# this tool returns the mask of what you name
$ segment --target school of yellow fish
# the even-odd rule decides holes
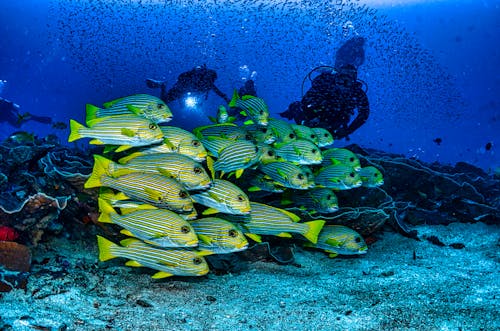
[[[339,254],[364,254],[368,250],[364,240],[356,231],[341,225],[325,225],[324,219],[301,222],[300,217],[289,210],[295,208],[317,215],[333,213],[339,209],[335,191],[352,189],[360,186],[375,187],[383,184],[383,175],[376,167],[361,167],[358,157],[348,149],[330,147],[334,139],[327,130],[294,124],[270,117],[268,108],[263,99],[252,96],[238,96],[236,92],[228,106],[239,111],[241,125],[235,124],[236,116],[229,116],[225,106],[219,107],[217,117],[212,117],[214,124],[198,127],[191,132],[178,127],[165,125],[174,117],[170,109],[160,98],[145,94],[132,95],[105,103],[101,108],[89,104],[86,108],[86,126],[71,119],[69,141],[91,137],[90,144],[104,145],[103,155],[94,155],[94,169],[85,184],[85,188],[100,187],[98,203],[100,212],[99,222],[116,224],[122,228],[121,234],[129,236],[118,244],[98,235],[99,260],[104,261],[118,257],[128,259],[127,266],[156,269],[153,279],[174,276],[202,276],[210,271],[204,256],[237,252],[247,249],[250,242],[262,242],[264,236],[276,236],[303,240],[305,246],[323,250],[333,257]],[[281,208],[248,199],[258,193],[281,195]]]

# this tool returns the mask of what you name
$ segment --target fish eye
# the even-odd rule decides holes
[[[349,162],[354,162],[354,157],[350,157],[349,160]]]
[[[257,146],[254,147],[254,152],[257,153],[259,152],[259,150]]]
[[[260,115],[263,115],[264,113],[263,109],[262,111],[261,109],[259,112]]]
[[[159,196],[158,199],[159,202],[162,202],[163,201],[163,197],[161,196]]]
[[[199,167],[195,167],[194,169],[194,173],[197,174],[201,174],[202,173],[202,169]]]
[[[268,156],[273,157],[275,155],[274,151],[270,150],[267,152],[267,154]]]
[[[361,242],[361,238],[357,236],[356,238],[355,236],[355,240],[357,243]]]
[[[327,195],[326,199],[329,200],[333,199],[332,198],[332,195]]]
[[[156,130],[158,128],[156,124],[152,123],[150,123],[149,128],[151,130]]]
[[[193,259],[193,264],[198,265],[200,265],[202,263],[202,259],[199,257],[197,257]]]
[[[237,200],[241,202],[243,202],[245,199],[241,194],[237,196]]]
[[[252,140],[253,138],[250,134],[246,134],[245,136],[245,140]]]
[[[352,172],[348,175],[353,178],[355,177],[355,176],[354,172]]]
[[[305,176],[302,174],[298,174],[298,178],[299,180],[303,180]]]
[[[325,138],[328,138],[329,136],[326,132],[324,135]]]
[[[186,234],[190,232],[190,228],[187,226],[182,226],[181,228],[181,232],[184,234]]]
[[[233,237],[233,238],[237,237],[237,231],[233,229],[230,229],[228,233],[229,237]]]
[[[182,190],[182,191],[179,192],[179,197],[183,199],[184,199],[188,197],[188,193],[187,192]]]
[[[312,149],[311,151],[313,154],[317,153],[317,149],[313,148],[315,149]]]
[[[263,133],[267,133],[267,128],[263,127],[264,128],[260,128],[260,131]]]
[[[374,173],[374,177],[378,177],[378,173]]]
[[[199,147],[201,144],[202,143],[198,140],[194,140],[193,139],[192,144],[194,147]]]
[[[314,134],[313,134],[309,137],[314,140],[315,138],[316,140],[316,135]]]
[[[158,109],[163,109],[164,107],[164,105],[159,103],[160,104],[157,104]]]
[[[294,133],[290,133],[289,136],[290,139],[295,139],[295,134]]]

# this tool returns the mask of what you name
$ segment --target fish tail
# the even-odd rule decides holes
[[[83,186],[86,188],[90,188],[102,186],[101,178],[105,175],[108,175],[108,171],[111,161],[102,156],[98,155],[94,155],[94,165],[93,170],[90,176]]]
[[[98,198],[98,203],[100,214],[98,221],[104,223],[113,223],[110,215],[117,214],[116,212],[110,203],[104,199],[100,198]]]
[[[228,105],[232,108],[236,107],[236,103],[240,98],[238,94],[238,92],[235,88],[233,94],[231,101],[230,99],[230,101]]]
[[[71,142],[79,139],[82,138],[82,134],[81,136],[80,131],[81,129],[85,129],[85,126],[72,119],[70,121],[70,134],[68,138],[68,142]]]
[[[319,234],[323,227],[326,221],[322,220],[317,220],[313,221],[306,222],[303,224],[307,225],[307,231],[302,235],[311,242],[315,244],[317,243],[318,237]]]
[[[86,104],[86,123],[88,124],[90,121],[95,119],[98,118],[97,114],[100,109],[100,108],[94,105],[90,104]]]
[[[102,261],[106,261],[118,257],[111,252],[115,248],[119,248],[119,246],[107,239],[101,236],[97,235],[98,246],[99,250],[99,260]]]

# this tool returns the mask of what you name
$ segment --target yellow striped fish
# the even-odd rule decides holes
[[[291,233],[296,233],[301,235],[313,243],[317,242],[318,236],[325,222],[324,220],[318,220],[302,223],[298,223],[299,217],[292,213],[285,210],[273,207],[268,205],[255,202],[250,202],[251,210],[249,220],[240,225],[249,232],[244,234],[254,240],[260,243],[260,235],[272,235],[290,238],[292,237]]]
[[[276,143],[286,143],[297,139],[297,137],[289,123],[280,119],[270,118],[269,121],[268,127],[272,130],[273,130],[276,136]]]
[[[191,221],[190,223],[194,228],[199,239],[199,248],[205,251],[210,251],[216,254],[223,254],[236,252],[244,250],[248,248],[248,242],[242,232],[237,227],[227,220],[215,217],[208,217]]]
[[[316,145],[318,145],[319,141],[319,140],[316,134],[313,130],[313,129],[304,125],[296,124],[291,123],[291,126],[298,139],[303,139],[308,140],[315,144]]]
[[[263,164],[259,166],[260,170],[276,183],[285,187],[297,189],[309,189],[311,185],[306,174],[304,172],[300,167],[289,162],[270,162],[272,163]]]
[[[345,148],[330,148],[322,151],[323,161],[320,165],[325,166],[339,164],[344,164],[352,167],[355,171],[359,171],[361,168],[360,161],[356,154],[349,150]]]
[[[305,191],[297,191],[293,192],[290,195],[291,200],[285,200],[281,203],[288,204],[294,203],[293,204],[294,207],[299,207],[299,209],[304,209],[311,213],[321,213],[319,214],[333,213],[339,209],[337,196],[335,194],[332,189],[326,188],[315,188]]]
[[[376,187],[380,186],[384,184],[384,178],[380,170],[373,166],[366,166],[368,167],[363,167],[359,170],[359,174],[363,183],[362,182],[362,186],[367,187]]]
[[[241,140],[239,139],[247,140],[251,140],[251,137],[244,127],[237,126],[236,124],[230,123],[224,123],[222,124],[215,124],[197,127],[198,128],[193,129],[193,133],[200,139],[207,137],[214,136],[234,140]]]
[[[275,142],[277,138],[274,130],[266,126],[263,126],[254,124],[250,124],[245,126],[245,128],[250,135],[251,135],[253,139],[256,143],[271,144]]]
[[[115,170],[126,169],[142,172],[155,173],[160,173],[166,176],[174,178],[184,185],[187,190],[207,189],[211,183],[211,179],[202,165],[186,155],[175,153],[167,153],[145,154],[140,152],[136,152],[120,159],[119,161],[122,165],[111,163],[110,173],[112,174]]]
[[[205,137],[201,139],[201,142],[212,156],[219,157],[219,152],[228,147],[232,146],[235,142],[236,141],[229,139],[220,137],[212,136],[208,136],[210,137]],[[253,144],[250,142],[246,142],[246,144]]]
[[[260,158],[260,150],[252,142],[244,140],[240,140],[238,141],[234,141],[231,145],[224,148],[218,152],[218,159],[212,164],[211,160],[207,159],[207,165],[212,173],[216,171],[222,171],[221,177],[222,176],[235,170],[235,177],[239,178],[245,169],[255,164]]]
[[[128,210],[125,214],[125,209],[121,209],[122,215],[118,214],[106,199],[98,198],[99,209],[101,213],[98,220],[99,222],[116,224],[124,228],[121,233],[138,238],[151,245],[163,247],[194,247],[198,245],[198,239],[194,229],[191,224],[172,211],[164,209],[134,209]]]
[[[209,189],[196,194],[191,195],[191,198],[196,202],[210,208],[204,211],[203,214],[205,215],[219,212],[231,214],[248,214],[250,211],[250,205],[248,197],[238,186],[228,181],[220,179],[214,179],[210,188]]]
[[[303,246],[309,247],[313,247],[322,249],[329,254],[330,257],[334,257],[338,255],[351,255],[366,254],[368,249],[367,245],[359,233],[345,226],[339,225],[327,225],[323,227],[316,244],[307,243]]]
[[[98,155],[94,155],[94,168],[92,173],[84,185],[85,188],[89,188],[102,186],[106,186],[122,192],[124,196],[130,199],[147,203],[160,208],[165,208],[179,212],[192,212],[194,208],[190,195],[178,181],[160,174],[133,172],[127,173],[122,170],[119,177],[111,177],[107,169],[108,163],[104,157]]]
[[[300,164],[302,165],[319,164],[322,162],[323,158],[320,150],[315,144],[308,140],[302,139],[298,139],[293,141],[275,146],[275,151],[278,157],[280,157],[287,161]]]
[[[245,95],[240,98],[236,89],[235,89],[231,100],[229,103],[229,107],[234,108],[236,107],[242,110],[240,113],[244,116],[248,116],[253,123],[265,126],[268,124],[269,112],[268,106],[262,98],[257,97],[250,95]]]
[[[120,242],[125,248],[118,245],[101,236],[97,236],[99,251],[99,261],[106,261],[118,257],[130,259],[125,265],[132,267],[147,267],[159,271],[151,277],[157,279],[173,276],[201,276],[209,273],[209,268],[203,255],[208,255],[204,252],[200,252],[181,249],[166,249],[153,247],[133,238],[123,240]]]
[[[190,157],[196,161],[200,162],[204,161],[207,155],[207,152],[205,148],[198,138],[192,133],[184,129],[172,126],[161,126],[160,129],[164,136],[162,144],[141,150],[142,153],[152,154],[153,153],[179,153]]]
[[[126,114],[134,114],[147,119],[155,123],[165,123],[171,121],[173,116],[171,111],[167,105],[162,100],[157,97],[146,94],[136,94],[104,103],[104,108],[100,108],[90,104],[87,104],[86,109],[86,122],[102,117]]]
[[[327,130],[323,128],[315,127],[317,128],[311,128],[313,132],[314,132],[318,139],[318,144],[317,142],[318,147],[325,147],[333,144],[334,143],[334,139],[331,133]]]
[[[332,165],[321,168],[315,176],[315,181],[316,185],[337,190],[346,190],[358,187],[362,185],[362,181],[360,176],[358,172],[354,170],[351,166],[344,164],[339,164],[335,165]]]
[[[93,120],[88,123],[88,128],[74,120],[70,120],[70,127],[71,131],[67,141],[71,142],[83,138],[93,138],[89,144],[100,144],[121,145],[116,151],[119,152],[133,147],[150,145],[161,142],[163,138],[163,134],[158,125],[148,120],[132,114],[130,115],[119,115],[100,118]]]

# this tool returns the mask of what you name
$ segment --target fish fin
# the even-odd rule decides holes
[[[236,117],[232,116],[229,116],[227,120],[227,123],[232,123],[236,121]]]
[[[333,247],[338,247],[342,246],[343,242],[339,240],[332,238],[330,238],[326,240],[325,243]]]
[[[134,146],[128,145],[122,145],[118,147],[115,151],[117,153],[127,150],[133,147]]]
[[[243,167],[242,169],[237,169],[235,172],[235,178],[237,179],[241,177],[244,171]]]
[[[332,252],[333,253],[329,253],[328,256],[330,258],[334,258],[338,256],[340,254],[336,253]]]
[[[156,170],[161,174],[166,177],[171,178],[175,178],[175,177],[171,172],[164,168],[159,167],[158,166]]]
[[[136,207],[126,208],[120,208],[121,215],[126,215],[139,210],[145,210],[158,209],[158,208],[152,205],[148,204],[137,204],[137,206]]]
[[[283,232],[276,235],[276,236],[284,238],[292,238],[292,235],[291,234],[286,232]]]
[[[323,227],[326,221],[322,220],[317,220],[313,221],[306,222],[303,224],[307,225],[308,229],[303,235],[304,237],[313,243],[316,244],[318,239],[318,236]]]
[[[130,160],[135,158],[139,156],[146,155],[143,153],[139,152],[135,152],[131,154],[121,158],[117,161],[121,164],[125,164],[129,162]]]
[[[145,193],[149,196],[149,198],[153,200],[154,201],[158,201],[161,196],[161,193],[158,191],[154,189],[148,188],[144,188]]]
[[[98,203],[100,214],[98,221],[104,223],[113,223],[112,220],[111,215],[116,214],[117,214],[113,207],[112,206],[107,200],[100,198],[98,198]]]
[[[278,168],[277,170],[277,174],[284,179],[287,179],[287,175],[286,174],[283,170]]]
[[[118,257],[114,255],[113,255],[111,251],[114,248],[118,248],[119,246],[107,239],[101,236],[97,235],[98,244],[99,252],[99,260],[102,261],[106,261]]]
[[[262,189],[257,186],[252,186],[248,188],[247,191],[250,192],[255,192],[262,191],[260,190]]]
[[[121,134],[128,137],[133,137],[135,136],[135,132],[133,130],[126,128],[122,128],[121,130]]]
[[[245,233],[246,236],[254,241],[258,243],[261,243],[262,241],[261,236],[257,235],[258,234],[249,233]]]
[[[111,107],[118,102],[124,99],[124,97],[123,97],[110,101],[103,103],[103,107],[105,108],[109,108]]]
[[[256,123],[252,120],[248,120],[244,122],[244,125],[250,125]]]
[[[202,212],[202,215],[212,215],[220,212],[218,211],[220,210],[218,210],[214,208],[208,208]]]
[[[247,112],[243,110],[238,113],[243,116],[248,116]]]
[[[195,253],[199,256],[203,257],[204,256],[213,255],[214,253],[213,251],[209,250],[198,250],[200,251],[195,251]]]
[[[199,234],[197,235],[200,240],[204,243],[208,245],[212,244],[213,241],[209,236],[201,234]]]
[[[93,120],[98,118],[97,115],[97,114],[100,109],[100,108],[94,105],[90,104],[86,104],[86,124],[88,125],[89,122]]]
[[[137,242],[140,242],[140,240],[135,238],[126,238],[128,239],[124,239],[120,241],[120,243],[122,246],[127,247]]]
[[[126,107],[127,109],[136,115],[141,116],[144,114],[144,111],[137,107],[133,105],[127,104]]]
[[[142,267],[144,266],[137,261],[133,260],[130,260],[126,262],[125,265],[131,267]]]
[[[341,164],[341,162],[334,158],[330,158],[331,164],[333,165],[337,165]]]
[[[282,199],[281,202],[282,205],[288,205],[293,203],[293,201],[286,199]]]
[[[229,103],[228,106],[232,108],[236,107],[237,100],[241,99],[240,98],[238,94],[238,91],[235,89],[234,89],[232,98]]]
[[[216,118],[212,116],[208,116],[209,120],[214,123],[218,123]]]
[[[213,180],[215,178],[214,161],[213,157],[207,156],[206,159],[207,166]]]
[[[102,186],[101,178],[108,175],[109,164],[111,161],[102,156],[98,155],[94,155],[94,165],[93,170],[90,176],[84,184],[84,188],[90,188]]]
[[[89,144],[94,145],[104,145],[104,142],[100,141],[102,140],[97,139],[93,139],[89,141]]]
[[[86,127],[78,122],[72,119],[70,121],[70,134],[68,138],[68,142],[72,142],[79,139],[83,137],[80,133],[81,128],[82,129],[86,129]]]
[[[251,95],[243,95],[242,97],[241,95],[241,100],[244,101],[251,99],[257,98],[255,96]]]
[[[288,216],[288,217],[292,219],[293,222],[297,222],[300,221],[300,217],[293,213],[289,211],[282,209],[274,207],[277,209]]]
[[[119,232],[121,233],[128,236],[133,237],[135,237],[135,235],[128,230],[124,229],[123,229]]]
[[[160,271],[158,272],[153,275],[152,274],[152,278],[156,279],[160,279],[169,277],[174,276],[174,274],[163,271]]]

